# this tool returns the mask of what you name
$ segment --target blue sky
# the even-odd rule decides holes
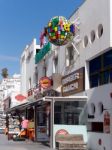
[[[0,72],[1,74],[1,69],[6,67],[8,70],[9,76],[11,76],[15,73],[20,73],[20,57],[26,45],[31,43],[32,39],[35,38],[37,39],[37,44],[39,44],[39,37],[41,32],[51,18],[55,16],[63,16],[67,18],[69,18],[69,17],[83,1],[84,0],[0,0]],[[1,80],[1,76],[0,74],[0,78]]]

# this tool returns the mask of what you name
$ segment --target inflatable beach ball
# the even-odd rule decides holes
[[[45,26],[45,35],[52,44],[59,46],[67,44],[71,39],[72,41],[74,34],[75,36],[75,25],[70,23],[65,17],[61,16],[55,16],[57,17],[53,17],[49,22],[47,26],[46,28]]]

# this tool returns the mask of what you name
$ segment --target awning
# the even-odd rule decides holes
[[[68,96],[66,97],[43,97],[43,101],[53,101],[51,100],[60,101],[78,101],[76,100],[81,101],[87,101],[87,98],[89,97],[85,96]]]
[[[16,106],[7,110],[6,112],[9,113],[16,110],[22,110],[29,107],[37,105],[37,106],[42,104],[44,102],[48,102],[55,101],[53,102],[58,101],[87,101],[87,98],[89,97],[85,96],[75,96],[61,97],[51,97],[45,96],[47,97],[43,97],[39,99],[32,102],[27,102]]]
[[[6,113],[8,113],[18,110],[23,110],[27,107],[28,103],[29,102],[25,102],[25,103],[20,104],[6,110]]]

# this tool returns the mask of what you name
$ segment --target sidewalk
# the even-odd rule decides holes
[[[34,142],[28,140],[24,141],[17,141],[9,140],[8,142],[7,135],[1,134],[0,135],[0,150],[55,150],[50,148],[49,147],[44,145],[40,143]]]

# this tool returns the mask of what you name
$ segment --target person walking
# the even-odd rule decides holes
[[[29,122],[28,119],[26,119],[23,115],[21,125],[21,129],[19,135],[20,136],[27,136],[27,134],[28,122]]]

